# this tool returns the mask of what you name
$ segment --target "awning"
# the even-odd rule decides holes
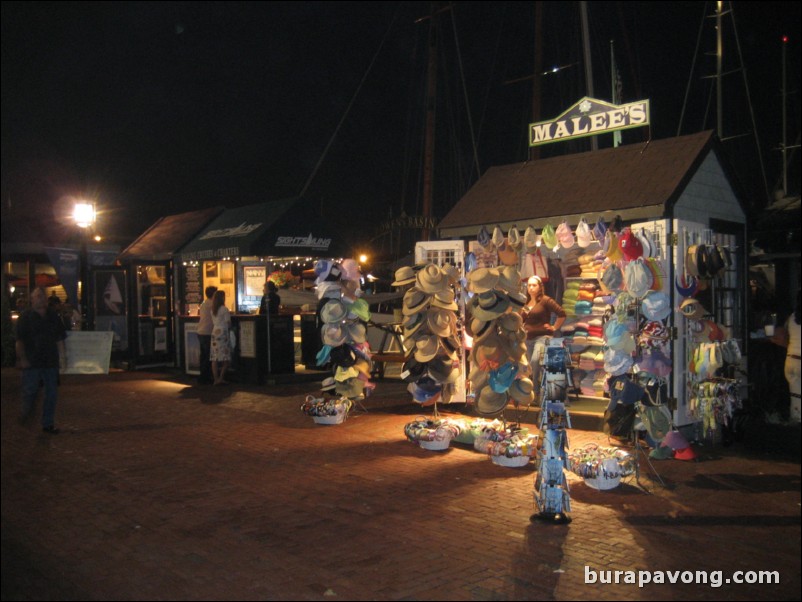
[[[200,261],[242,257],[284,258],[289,257],[343,257],[345,251],[342,241],[335,238],[329,228],[308,204],[306,199],[295,198],[257,204],[227,210],[210,223],[196,238],[180,250],[180,261]]]
[[[223,207],[214,207],[160,218],[157,222],[140,236],[119,255],[119,260],[141,260],[164,261],[170,260],[180,248],[189,242],[195,236],[215,217],[223,211]]]

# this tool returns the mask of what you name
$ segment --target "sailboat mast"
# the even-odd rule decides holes
[[[424,227],[422,233],[422,240],[426,241],[430,240],[430,227],[429,223],[432,217],[432,209],[434,157],[434,138],[436,99],[437,63],[436,16],[437,9],[433,4],[430,22],[430,28],[428,40],[427,94],[426,105],[426,120],[424,150],[422,209],[424,220]]]
[[[722,79],[723,57],[723,26],[722,22],[723,10],[723,2],[720,0],[716,3],[716,25],[717,37],[716,60],[716,81],[717,99],[716,103],[717,113],[717,133],[719,140],[723,140],[723,86]]]
[[[583,41],[583,47],[585,70],[587,96],[591,98],[595,98],[593,82],[593,74],[591,58],[588,20],[587,5],[587,1],[580,1],[580,10]],[[596,136],[591,136],[591,150],[598,150],[598,141]]]

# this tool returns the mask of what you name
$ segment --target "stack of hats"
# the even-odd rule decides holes
[[[339,263],[328,260],[319,260],[315,266],[317,293],[319,299],[318,312],[321,323],[321,334],[323,346],[317,356],[317,365],[323,366],[331,362],[334,372],[333,380],[325,379],[323,391],[334,391],[337,395],[351,399],[357,398],[374,387],[370,380],[371,369],[370,350],[367,340],[366,323],[370,320],[369,304],[360,297],[358,266],[354,260],[347,259]]]
[[[479,268],[469,274],[469,289],[474,295],[470,303],[471,322],[470,329],[473,339],[473,350],[469,377],[474,395],[476,411],[481,415],[492,416],[502,412],[510,397],[515,405],[531,403],[534,399],[534,385],[528,376],[530,371],[526,356],[526,336],[520,311],[526,301],[526,296],[521,293],[522,284],[519,271],[513,265],[495,269]]]
[[[402,369],[402,377],[408,384],[408,389],[416,403],[423,405],[431,405],[439,401],[447,403],[451,402],[461,372],[460,363],[463,348],[459,331],[454,287],[459,286],[459,271],[448,263],[441,267],[431,263],[417,266],[404,273],[396,272],[395,286],[409,286],[404,295],[402,308],[404,345],[409,356]]]

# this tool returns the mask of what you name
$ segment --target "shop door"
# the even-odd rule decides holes
[[[135,265],[136,275],[135,305],[137,319],[136,342],[137,356],[136,363],[138,367],[170,365],[173,361],[172,309],[170,271],[167,265]]]
[[[461,277],[465,276],[464,267],[465,245],[463,241],[428,241],[417,243],[415,249],[415,263],[432,263],[441,267],[447,263],[455,266],[459,271]],[[459,308],[457,312],[457,336],[463,343],[463,348],[460,354],[460,369],[462,377],[457,380],[456,387],[451,403],[465,403],[467,399],[466,389],[467,367],[466,356],[464,347],[465,335],[465,299],[461,290],[455,290],[455,299]]]

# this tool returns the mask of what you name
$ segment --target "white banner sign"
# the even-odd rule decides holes
[[[61,372],[65,374],[109,374],[110,358],[114,333],[110,331],[87,332],[83,331],[69,331],[65,342],[66,352],[66,367]]]

